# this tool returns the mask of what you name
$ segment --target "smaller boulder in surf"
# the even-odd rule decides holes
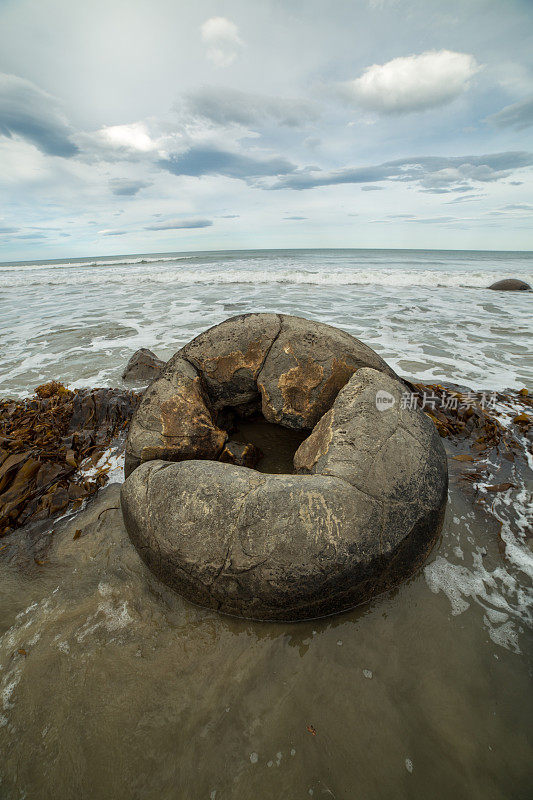
[[[516,279],[504,279],[494,283],[487,288],[491,290],[510,291],[524,291],[531,290],[531,286],[527,283],[523,281]]]
[[[153,352],[146,348],[141,348],[134,353],[128,362],[122,376],[124,381],[135,383],[150,382],[159,376],[163,367],[165,362],[159,359]]]

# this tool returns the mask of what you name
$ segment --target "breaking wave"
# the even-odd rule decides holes
[[[507,277],[509,272],[482,271],[468,272],[457,271],[409,269],[361,269],[357,268],[326,271],[311,269],[276,268],[270,265],[268,270],[220,266],[216,269],[199,265],[196,269],[183,268],[177,263],[175,269],[158,269],[154,266],[168,259],[154,259],[142,260],[69,265],[68,283],[81,285],[110,284],[135,285],[140,284],[221,285],[242,284],[267,285],[354,286],[358,285],[392,287],[449,288],[486,288],[495,281]],[[45,286],[63,285],[65,281],[64,270],[41,265],[33,266],[0,268],[0,286],[5,287],[47,285]],[[513,274],[532,280],[528,274],[515,270]],[[102,266],[110,267],[103,277],[101,269],[93,269]],[[167,261],[177,261],[173,258]]]

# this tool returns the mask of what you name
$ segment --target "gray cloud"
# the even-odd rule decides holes
[[[436,224],[449,224],[457,222],[460,219],[452,216],[419,217],[414,216],[416,215],[393,215],[389,214],[385,218],[369,220],[373,223],[386,224],[393,220],[401,224],[405,223]],[[461,218],[462,223],[466,221],[465,218]]]
[[[110,183],[112,193],[118,196],[134,196],[142,189],[150,185],[144,181],[136,180],[127,180],[113,179]]]
[[[488,211],[485,213],[491,216],[507,216],[513,219],[529,219],[533,212],[533,205],[528,203],[515,203],[511,204],[507,204],[500,208]]]
[[[503,207],[504,210],[532,211],[533,209],[533,205],[530,203],[514,203],[512,204],[508,204]]]
[[[30,233],[17,235],[16,238],[19,239],[25,240],[42,239],[46,238],[46,234],[45,234],[41,232],[36,232],[34,233]]]
[[[14,75],[0,73],[0,135],[8,137],[19,136],[33,143],[44,153],[55,156],[70,157],[78,153],[78,146],[71,141],[72,130],[59,110],[57,102],[54,98],[29,81]]]
[[[99,231],[100,236],[101,235],[108,236],[121,236],[126,234],[130,231],[125,230],[115,229],[108,229]]]
[[[446,204],[454,204],[462,202],[466,202],[482,198],[484,195],[480,193],[466,193],[468,194],[463,194],[446,201]]]
[[[270,188],[274,189],[287,188],[300,190],[314,187],[344,184],[372,183],[380,181],[413,182],[427,190],[432,190],[439,193],[449,191],[465,191],[472,188],[472,182],[492,182],[505,178],[514,170],[533,165],[533,153],[511,151],[507,152],[475,156],[453,157],[427,156],[399,159],[372,166],[355,168],[349,167],[333,171],[312,170],[308,169],[292,173],[278,179]]]
[[[223,125],[234,123],[250,126],[263,122],[273,121],[277,124],[292,127],[302,126],[317,119],[319,115],[316,106],[312,103],[301,99],[270,96],[241,91],[225,87],[208,86],[189,93],[185,99],[186,106],[191,114],[207,119],[216,124]]]
[[[16,233],[19,229],[18,227],[2,226],[0,226],[0,234],[5,234]]]
[[[284,219],[287,220],[294,220],[298,221],[300,220],[304,220],[308,219],[308,217],[295,215],[290,215],[292,216],[285,216]]]
[[[212,220],[206,219],[172,219],[146,226],[145,225],[145,230],[155,231],[179,229],[192,229],[209,227],[213,224]]]
[[[485,121],[496,127],[513,127],[519,129],[525,129],[533,124],[533,96],[523,101],[507,106],[497,113],[487,117]]]
[[[430,224],[444,224],[452,222],[455,222],[457,218],[450,216],[435,216],[437,217],[421,218],[414,217],[404,220],[407,222],[413,223]]]
[[[367,185],[361,187],[362,192],[363,191],[377,191],[384,190],[385,187],[381,186]]]
[[[463,193],[469,192],[472,188],[472,184],[464,184],[462,185],[458,183],[448,182],[447,186],[438,185],[434,187],[429,186],[428,188],[421,188],[422,192],[434,194]],[[440,180],[437,175],[436,180],[439,184]]]
[[[161,159],[158,163],[160,167],[176,175],[200,176],[205,175],[218,175],[245,180],[249,178],[264,176],[274,176],[291,172],[295,170],[295,166],[287,160],[279,157],[261,159],[212,147],[196,146],[181,155],[171,154],[167,159]]]

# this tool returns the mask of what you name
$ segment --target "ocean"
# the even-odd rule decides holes
[[[24,397],[38,384],[56,378],[73,388],[120,385],[122,368],[136,348],[148,347],[165,360],[195,335],[230,316],[253,311],[268,311],[299,315],[338,326],[370,345],[402,375],[425,383],[449,381],[480,389],[519,388],[532,385],[533,365],[529,338],[532,331],[532,294],[486,291],[491,282],[513,276],[533,283],[533,252],[326,249],[322,250],[268,250],[150,254],[0,264],[0,315],[2,322],[0,373],[0,396]]]

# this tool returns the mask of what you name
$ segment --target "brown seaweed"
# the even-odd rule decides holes
[[[83,500],[96,492],[107,481],[106,468],[100,468],[90,480],[80,467],[89,458],[101,455],[124,432],[139,398],[134,392],[114,389],[69,390],[56,380],[36,388],[34,397],[22,401],[6,400],[0,401],[0,536],[4,536],[27,522],[57,515],[72,506],[79,506]]]

